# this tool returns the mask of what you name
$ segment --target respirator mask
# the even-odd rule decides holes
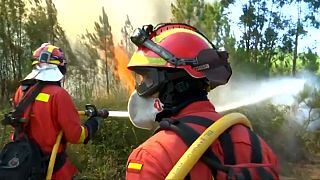
[[[133,125],[139,128],[144,129],[150,130],[154,129],[158,126],[158,122],[156,121],[155,121],[157,114],[163,111],[163,105],[160,101],[159,98],[149,97],[143,97],[138,95],[137,91],[134,91],[131,95],[128,102],[128,107],[129,117]]]

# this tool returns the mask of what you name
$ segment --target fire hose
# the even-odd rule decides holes
[[[63,135],[63,133],[61,130],[58,135],[55,143],[52,150],[52,154],[51,152],[48,168],[47,171],[46,180],[51,180],[52,178],[53,170],[56,158],[57,152],[58,154],[58,149],[60,145],[61,140]],[[90,104],[87,104],[86,106],[86,110],[82,111],[78,111],[78,114],[81,115],[85,115],[89,117],[95,116],[99,116],[103,118],[107,118],[109,115],[109,111],[106,109],[97,110],[95,106]]]
[[[173,168],[169,173],[166,178],[166,180],[179,179],[184,179],[187,174],[188,174],[195,164],[196,164],[203,154],[220,135],[226,130],[230,127],[236,124],[242,124],[252,129],[251,123],[249,121],[246,116],[240,113],[231,113],[224,116],[218,120],[213,124],[206,129],[196,140],[188,149],[178,161]]]

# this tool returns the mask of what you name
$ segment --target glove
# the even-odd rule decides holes
[[[84,142],[86,145],[88,141],[93,138],[98,130],[102,120],[103,120],[103,118],[99,116],[93,116],[95,117],[90,117],[84,124],[84,125],[87,129],[88,131],[88,135]]]

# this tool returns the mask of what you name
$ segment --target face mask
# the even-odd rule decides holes
[[[163,109],[163,105],[160,101],[159,98],[155,98],[149,97],[148,98],[142,97],[139,96],[135,90],[131,95],[129,99],[128,106],[129,117],[133,125],[139,128],[151,130],[158,126],[158,122],[155,121],[156,117],[156,115],[162,111]]]

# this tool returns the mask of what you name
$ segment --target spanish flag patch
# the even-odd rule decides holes
[[[141,173],[139,172],[142,170],[143,166],[143,162],[141,161],[134,160],[130,160],[127,166],[127,172]]]

